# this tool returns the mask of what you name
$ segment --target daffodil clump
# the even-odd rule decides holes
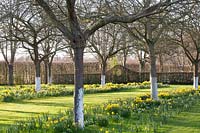
[[[120,108],[119,104],[108,104],[107,106],[106,104],[105,110],[112,114],[114,114],[118,113]]]
[[[36,93],[33,85],[19,85],[21,86],[12,87],[3,89],[2,87],[0,90],[0,101],[5,102],[11,102],[19,100],[27,99],[31,99],[45,97],[51,97],[51,96],[55,97],[60,96],[73,95],[73,89],[67,87],[69,86],[65,85],[52,85],[50,86],[46,85],[42,85],[41,90],[42,91],[37,92]],[[84,93],[86,94],[97,93],[108,92],[121,91],[129,89],[140,88],[150,88],[150,83],[147,81],[146,81],[142,83],[136,83],[118,84],[108,83],[104,86],[102,86],[98,84],[84,85]],[[167,85],[163,85],[164,88]]]
[[[89,93],[96,92],[108,92],[119,91],[129,89],[143,89],[150,88],[150,83],[149,81],[145,81],[141,83],[134,82],[125,84],[122,83],[120,84],[107,83],[103,86],[102,86],[99,84],[84,85],[84,88],[86,92],[89,91]],[[158,83],[158,87],[169,87],[169,85],[167,84]]]
[[[30,99],[44,97],[57,96],[61,96],[72,95],[73,93],[72,89],[69,89],[63,86],[51,85],[53,86],[42,85],[41,91],[36,93],[33,85],[20,85],[22,86],[18,86],[10,88],[5,88],[5,89],[0,91],[0,101],[5,102],[11,102],[26,99]]]

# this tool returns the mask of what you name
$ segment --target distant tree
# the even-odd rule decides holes
[[[101,65],[101,85],[104,86],[106,82],[106,77],[107,61],[114,56],[119,52],[122,50],[127,48],[128,47],[123,44],[125,44],[122,37],[123,37],[122,32],[119,32],[122,30],[120,26],[119,28],[119,25],[108,25],[98,30],[92,35],[90,41],[88,42],[92,45],[91,46],[90,48],[93,53],[96,53],[98,59]]]
[[[198,84],[199,80],[198,71],[200,59],[200,27],[199,18],[198,9],[195,9],[195,14],[194,11],[192,17],[188,17],[186,21],[182,22],[182,24],[176,25],[176,30],[174,30],[174,34],[172,36],[170,35],[170,41],[179,45],[183,50],[185,54],[192,64],[194,68],[194,72],[193,77],[194,75],[193,83],[193,87],[196,89],[198,89]],[[171,34],[172,32],[169,33]]]
[[[133,41],[131,41],[130,37],[126,30],[127,29],[121,28],[122,30],[121,29],[122,35],[121,40],[122,46],[121,44],[122,49],[117,55],[118,58],[121,59],[122,63],[121,63],[125,69],[127,66],[127,59],[130,54],[131,56],[131,54],[133,51],[134,46]]]
[[[155,47],[157,44],[158,40],[159,40],[164,29],[163,22],[163,17],[162,17],[158,15],[157,16],[153,18],[149,17],[148,19],[146,18],[142,20],[139,21],[137,26],[135,25],[132,27],[126,27],[128,28],[130,32],[132,32],[133,37],[135,37],[143,43],[141,44],[145,44],[149,55],[150,63],[150,72],[151,90],[151,95],[154,100],[158,100],[157,83],[156,66],[156,54]],[[142,53],[138,53],[138,55],[143,54],[145,55],[144,52],[140,52]],[[143,61],[141,57],[140,59],[142,64],[144,60]],[[150,4],[149,2],[148,4]],[[154,19],[155,18],[157,19]]]
[[[41,87],[41,78],[40,73],[41,75],[41,70],[40,66],[41,62],[49,56],[55,52],[49,53],[44,53],[41,48],[45,40],[51,37],[55,33],[51,32],[46,32],[47,26],[49,30],[50,25],[46,24],[43,18],[40,10],[37,11],[32,5],[25,6],[27,5],[22,4],[20,8],[20,14],[14,14],[12,15],[14,19],[12,24],[13,28],[16,32],[12,34],[16,39],[17,41],[21,41],[22,42],[22,46],[25,50],[26,49],[34,63],[35,67],[35,90],[36,92],[40,91]]]
[[[47,34],[50,35],[51,33],[51,36],[43,41],[41,44],[41,49],[43,53],[43,55],[45,58],[43,59],[45,71],[45,84],[47,84],[51,85],[52,83],[52,66],[53,60],[57,52],[58,52],[66,48],[65,44],[64,46],[63,44],[63,40],[61,35],[59,35],[55,29],[49,29],[47,26],[47,29],[45,33],[43,34]]]
[[[126,26],[128,31],[130,32],[133,37],[140,41],[143,45],[144,47],[144,44],[149,55],[150,67],[150,73],[151,91],[151,95],[152,99],[157,100],[158,100],[157,81],[156,59],[156,53],[157,55],[156,48],[157,46],[161,44],[163,36],[162,36],[165,30],[168,28],[169,24],[171,24],[175,22],[185,16],[185,12],[182,10],[185,9],[187,7],[192,8],[193,4],[191,7],[187,2],[184,2],[179,5],[171,7],[167,10],[164,12],[163,12],[150,16],[141,19],[133,25],[130,24]],[[157,1],[151,1],[145,0],[141,2],[142,8],[144,8],[144,9],[154,4]],[[179,14],[176,12],[182,12],[182,14]]]
[[[147,55],[148,55],[146,51],[141,50],[137,49],[136,52],[137,57],[139,61],[139,65],[140,63],[139,68],[139,72],[144,72],[145,71],[145,67],[147,62]]]
[[[180,19],[171,25],[167,32],[166,33],[166,38],[168,38],[168,42],[174,45],[174,44],[180,46],[184,52],[186,56],[192,64],[194,69],[193,68],[194,72],[193,77],[194,75],[193,83],[193,87],[196,89],[198,89],[198,80],[199,82],[198,70],[200,59],[200,24],[199,20],[200,22],[199,16],[200,18],[199,11],[200,4],[198,1],[195,5],[191,6],[185,6],[184,8],[184,12],[181,8],[174,16],[180,16],[183,14],[185,15]],[[183,62],[187,61],[187,59],[184,59],[180,61]]]
[[[0,26],[1,38],[1,42],[0,46],[1,52],[8,68],[8,83],[9,85],[13,85],[14,83],[14,65],[15,57],[18,47],[19,49],[20,43],[20,42],[16,40],[14,40],[13,33],[17,34],[15,33],[18,31],[13,30],[13,26],[12,25],[13,21],[13,17],[10,15],[3,19],[2,22]],[[18,14],[18,10],[19,6],[18,7],[19,1],[20,0],[14,0],[12,1],[8,1],[4,3],[4,9],[7,13],[16,12],[14,13]]]

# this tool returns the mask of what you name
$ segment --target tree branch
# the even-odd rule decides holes
[[[51,9],[47,3],[43,0],[36,0],[34,1],[38,3],[37,4],[41,6],[49,17],[54,25],[62,32],[64,36],[68,38],[70,40],[72,40],[72,36],[70,31],[62,22],[58,20],[56,16]]]

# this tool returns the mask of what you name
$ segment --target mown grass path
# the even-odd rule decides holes
[[[170,118],[167,123],[168,124],[163,125],[162,130],[164,131],[162,132],[169,133],[200,133],[200,102],[197,103],[197,104],[192,107],[189,111],[182,112],[178,115],[173,118]]]

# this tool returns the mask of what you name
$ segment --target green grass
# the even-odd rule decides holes
[[[0,124],[13,124],[14,121],[23,119],[27,117],[38,115],[45,112],[49,112],[51,114],[55,114],[59,111],[62,111],[73,107],[73,97],[71,96],[68,96],[64,97],[55,97],[45,98],[30,100],[25,100],[21,102],[13,103],[1,103],[0,106]],[[141,93],[140,91],[126,92],[105,93],[95,94],[89,94],[85,95],[84,99],[84,103],[87,104],[93,105],[94,104],[100,104],[109,100],[113,100],[117,98],[127,98],[133,96],[139,95],[140,94],[145,93],[149,90],[145,89],[145,92],[144,89]]]
[[[178,115],[173,118],[170,119],[162,128],[163,132],[168,133],[199,133],[200,131],[200,103],[198,103],[192,107],[191,110],[190,110],[186,112],[182,112]]]
[[[17,120],[23,120],[29,117],[34,117],[39,115],[42,113],[47,112],[51,114],[55,114],[59,112],[59,111],[63,111],[69,108],[73,108],[73,97],[71,96],[68,96],[64,97],[55,97],[43,98],[31,100],[25,100],[20,102],[12,103],[0,103],[0,127],[5,127],[8,125],[13,124]],[[121,92],[104,93],[94,94],[88,94],[84,96],[84,103],[87,104],[92,105],[99,104],[109,101],[107,100],[112,100],[120,98],[123,99],[130,97],[134,97],[142,94],[149,93],[150,89],[132,89],[132,90]],[[164,91],[172,89],[174,89],[181,86],[173,85],[168,88],[162,88],[158,90],[160,91]],[[183,86],[181,87],[185,87],[187,86]]]

